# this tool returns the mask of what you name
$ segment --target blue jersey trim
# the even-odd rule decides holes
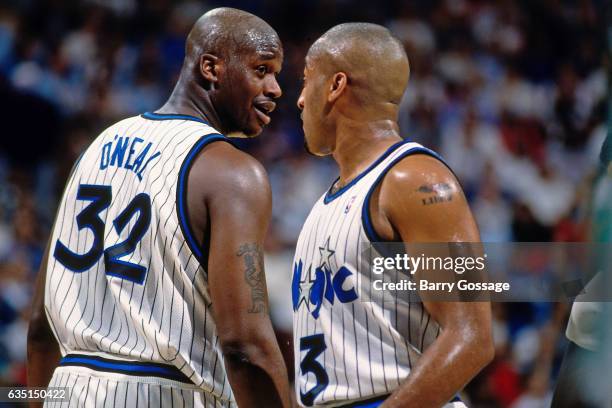
[[[366,169],[362,172],[350,182],[337,191],[332,193],[333,186],[338,182],[339,178],[334,181],[328,190],[324,198],[324,204],[327,204],[331,202],[353,186],[354,185],[374,168],[379,164],[395,150],[400,146],[411,141],[407,140],[403,140],[396,143],[391,146],[377,159]]]
[[[215,141],[224,141],[233,144],[228,138],[218,133],[214,133],[202,137],[191,149],[184,160],[179,172],[177,191],[177,213],[180,227],[191,251],[195,254],[200,262],[203,257],[202,249],[198,245],[190,225],[189,220],[187,204],[187,184],[189,172],[193,163],[194,158],[200,153],[205,146]]]
[[[340,406],[340,408],[375,408],[380,406],[390,395],[389,394],[378,397],[376,397],[365,400],[355,402]],[[462,401],[457,394],[455,397],[448,402],[462,402]]]
[[[150,112],[146,112],[142,114],[141,113],[141,117],[151,120],[189,120],[199,122],[204,124],[209,125],[209,123],[202,119],[194,116],[182,114],[166,114]]]
[[[447,163],[438,154],[431,150],[424,147],[415,147],[404,152],[392,161],[388,165],[381,173],[373,183],[368,192],[363,203],[362,210],[362,222],[366,235],[371,242],[385,242],[376,232],[371,221],[370,206],[370,200],[371,196],[384,177],[392,168],[396,164],[407,156],[415,154],[427,154],[439,160],[450,169]]]
[[[343,405],[339,408],[375,408],[381,405],[390,395],[386,393],[386,395],[371,398],[347,404],[348,405]]]
[[[384,401],[384,400],[380,401],[376,401],[363,404],[354,405],[354,407],[363,408],[376,408],[380,406]]]
[[[100,371],[111,372],[137,376],[150,376],[166,378],[186,383],[192,383],[177,367],[165,364],[152,362],[136,361],[126,361],[103,358],[98,356],[93,356],[78,354],[68,354],[60,360],[59,366],[81,366]]]

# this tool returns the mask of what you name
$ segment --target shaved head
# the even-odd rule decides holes
[[[271,121],[270,113],[277,107],[273,100],[280,97],[282,92],[276,78],[282,68],[283,56],[282,44],[275,30],[262,19],[245,11],[231,8],[216,8],[203,15],[196,21],[187,38],[185,46],[185,57],[178,81],[168,101],[160,110],[172,113],[180,111],[192,112],[204,117],[219,131],[227,135],[237,135],[251,137],[258,136]]]
[[[246,52],[263,52],[274,50],[282,52],[281,43],[276,31],[262,19],[245,11],[224,7],[214,9],[201,16],[194,25],[187,38],[185,50],[187,62],[196,62],[201,55],[210,54],[227,59],[240,55]]]
[[[399,105],[408,82],[409,72],[408,58],[402,45],[386,28],[379,25],[367,23],[347,23],[333,27],[317,40],[311,47],[307,56],[307,64],[315,65],[324,72],[332,75],[337,72],[344,72],[348,77],[353,92],[359,100],[377,102],[387,102]]]

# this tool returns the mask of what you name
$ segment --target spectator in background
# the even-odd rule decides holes
[[[441,151],[442,155],[453,169],[462,183],[468,198],[472,199],[486,175],[485,171],[487,164],[492,164],[494,160],[503,154],[497,129],[478,120],[475,111],[470,108],[461,121],[451,123],[443,130]],[[494,170],[490,166],[488,170]]]
[[[496,178],[491,162],[487,160],[482,169],[485,178],[480,185],[472,207],[480,230],[481,238],[483,242],[508,242],[512,240],[512,232],[511,228],[512,216],[512,209],[508,201],[504,197]]]
[[[398,115],[403,136],[440,151],[456,171],[468,194],[485,242],[569,240],[581,240],[578,196],[594,170],[605,134],[605,96],[610,86],[606,73],[604,1],[556,2],[449,0],[434,2],[297,1],[289,8],[281,1],[250,2],[239,0],[234,5],[256,11],[278,28],[286,51],[285,66],[279,78],[286,97],[277,105],[279,117],[267,138],[240,143],[263,161],[270,173],[275,201],[268,245],[270,267],[272,304],[284,305],[291,258],[285,251],[293,245],[305,214],[318,197],[320,185],[332,181],[333,163],[309,160],[303,153],[301,127],[293,101],[297,99],[306,44],[339,21],[386,22],[406,47],[411,63],[411,78]],[[0,142],[0,382],[10,385],[20,383],[21,352],[14,348],[25,314],[23,304],[30,272],[51,223],[60,187],[80,152],[100,130],[119,117],[155,108],[176,78],[183,55],[182,42],[194,19],[217,2],[177,1],[134,2],[89,0],[85,2],[6,2],[0,3],[0,99],[5,125]],[[499,345],[497,360],[470,393],[475,406],[485,401],[494,407],[545,401],[550,382],[545,373],[533,377],[529,368],[536,363],[542,326],[552,315],[545,307],[513,304],[496,312],[496,332],[506,340]],[[283,315],[276,316],[279,328],[290,330]]]

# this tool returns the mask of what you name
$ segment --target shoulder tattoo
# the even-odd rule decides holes
[[[421,194],[426,196],[421,198],[422,205],[430,205],[442,203],[452,201],[455,192],[455,188],[447,183],[442,182],[440,183],[428,184],[424,184],[419,187],[416,191]]]

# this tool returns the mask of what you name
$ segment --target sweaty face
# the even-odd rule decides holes
[[[320,156],[330,154],[331,149],[327,142],[326,133],[324,129],[324,107],[326,102],[324,92],[326,84],[325,77],[317,68],[315,64],[307,57],[304,72],[303,87],[297,103],[298,108],[301,110],[306,149],[312,154]]]
[[[280,44],[276,44],[246,51],[229,59],[227,65],[227,71],[218,100],[219,104],[218,108],[226,119],[229,133],[240,133],[249,137],[259,136],[265,126],[271,122],[270,114],[276,107],[275,99],[281,96],[282,92],[275,76],[280,72],[283,57]]]

